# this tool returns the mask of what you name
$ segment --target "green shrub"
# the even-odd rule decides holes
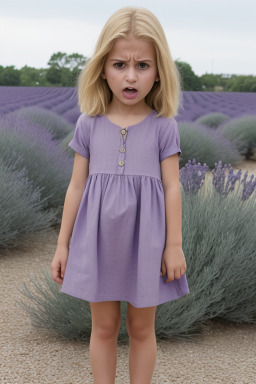
[[[239,164],[243,160],[235,144],[231,143],[230,140],[224,137],[219,130],[212,130],[206,127],[200,126],[195,123],[185,121],[187,122],[179,122],[178,125],[180,136],[180,144],[182,152],[180,159],[180,166],[183,167],[187,162],[193,158],[202,163],[206,163],[211,168],[213,168],[215,163],[220,160],[226,163],[230,163],[233,165]]]
[[[27,120],[13,113],[6,115],[0,119],[0,133],[1,137],[0,146],[0,155],[4,164],[9,164],[14,162],[19,155],[20,161],[16,163],[16,169],[20,170],[26,166],[28,173],[28,177],[35,188],[39,186],[41,190],[41,197],[44,201],[44,208],[59,208],[63,206],[66,192],[70,179],[72,171],[73,161],[64,151],[59,145],[57,141],[52,141],[52,135],[45,130],[33,124],[28,124]]]
[[[19,117],[20,117],[29,124],[40,126],[51,134],[53,140],[58,139],[62,139],[68,134],[74,130],[73,125],[68,123],[64,118],[59,115],[48,109],[41,108],[37,106],[31,106],[27,107],[23,107],[16,111],[10,113],[14,114]]]
[[[216,128],[220,126],[222,124],[228,121],[230,118],[229,116],[222,113],[215,112],[213,113],[208,113],[202,116],[201,116],[195,120],[195,123],[201,124],[207,126],[211,128]]]
[[[1,177],[0,188],[0,247],[5,249],[15,247],[18,243],[18,239],[20,235],[34,231],[38,231],[48,227],[56,221],[56,210],[43,211],[43,201],[42,201],[39,187],[35,188],[32,186],[27,177],[27,172],[26,168],[19,171],[15,169],[15,164],[4,165],[0,157],[0,173]]]
[[[246,115],[241,117],[233,119],[227,123],[223,125],[220,129],[223,135],[229,140],[236,145],[241,155],[246,157],[244,158],[249,159],[254,155],[254,151],[256,148],[256,116],[252,115]]]

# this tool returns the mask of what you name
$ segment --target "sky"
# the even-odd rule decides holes
[[[78,53],[88,57],[92,55],[97,39],[104,25],[113,12],[125,6],[134,6],[147,8],[157,17],[164,29],[173,59],[186,62],[191,65],[193,71],[199,76],[207,73],[220,74],[256,75],[256,0],[250,0],[156,0],[127,1],[119,0],[31,0],[0,0],[0,65],[5,66],[13,65],[18,69],[26,65],[37,68],[48,68],[47,63],[53,53],[62,52],[69,54]]]

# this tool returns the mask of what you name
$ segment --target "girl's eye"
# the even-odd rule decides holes
[[[122,69],[122,67],[118,66],[119,64],[123,65],[125,63],[119,62],[117,63],[115,63],[114,66],[119,69]],[[144,63],[140,63],[141,66],[141,64],[144,65],[148,66],[148,64]],[[140,69],[146,69],[144,68],[146,67],[142,68]]]
[[[119,64],[124,64],[120,62],[116,63],[113,65],[116,66]],[[120,69],[122,68],[120,67],[115,67]]]
[[[148,64],[144,63],[140,63],[140,64],[148,66]]]

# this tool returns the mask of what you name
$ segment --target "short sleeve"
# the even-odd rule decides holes
[[[160,139],[159,146],[159,160],[160,162],[166,158],[178,152],[179,154],[179,158],[182,153],[181,149],[180,148],[180,136],[177,123],[175,119],[173,118],[172,118],[164,129],[164,131]]]
[[[78,119],[76,125],[74,133],[72,140],[68,144],[73,150],[77,152],[84,157],[88,159],[89,159],[90,155],[89,144],[89,127],[86,125],[85,120],[85,115],[81,114]]]

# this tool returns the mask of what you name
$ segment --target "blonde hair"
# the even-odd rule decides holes
[[[156,51],[156,62],[160,81],[155,83],[145,99],[147,105],[158,112],[158,116],[168,117],[170,118],[177,115],[180,104],[181,97],[180,74],[172,58],[164,31],[159,21],[154,14],[147,9],[131,6],[126,6],[113,13],[104,26],[97,41],[93,55],[81,71],[77,79],[78,95],[78,103],[81,113],[85,113],[92,116],[105,114],[106,109],[112,98],[112,92],[107,83],[101,76],[107,56],[113,45],[117,39],[136,38],[151,41]]]

